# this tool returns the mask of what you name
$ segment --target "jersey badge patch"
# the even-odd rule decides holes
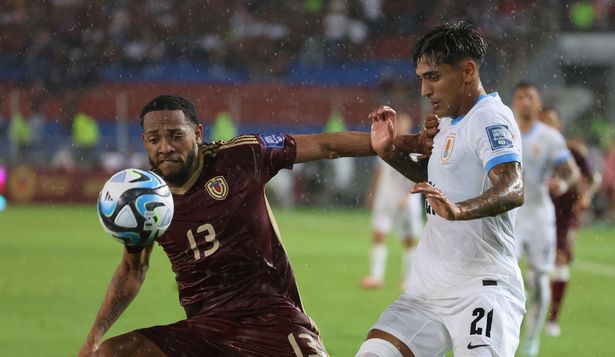
[[[229,190],[228,185],[226,181],[223,176],[217,176],[212,178],[205,184],[205,188],[211,197],[217,200],[224,200],[227,196]]]
[[[503,125],[493,125],[495,126],[490,126],[486,128],[487,133],[490,143],[492,150],[496,150],[504,148],[508,148],[512,147],[512,137],[510,132],[507,126]]]
[[[265,148],[282,148],[284,147],[284,143],[285,137],[283,134],[279,133],[276,133],[272,134],[259,134],[259,135],[262,140],[264,144]]]
[[[442,153],[440,158],[442,163],[443,162],[447,162],[450,158],[451,157],[454,146],[455,139],[456,135],[456,133],[452,133],[447,136]]]

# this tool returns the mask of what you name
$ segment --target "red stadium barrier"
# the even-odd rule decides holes
[[[38,170],[25,166],[21,166],[8,170],[6,189],[7,198],[9,202],[16,203],[44,202],[49,203],[64,203],[66,202],[95,203],[99,193],[110,174],[100,171],[85,172],[81,171],[77,174],[64,171]]]
[[[118,114],[118,100],[124,95],[126,115],[131,119],[138,117],[140,111],[147,101],[160,94],[167,93],[174,93],[185,96],[194,102],[203,121],[208,122],[221,111],[227,111],[239,118],[241,122],[294,124],[299,123],[324,124],[333,110],[339,111],[350,124],[367,123],[367,115],[376,105],[375,90],[363,88],[335,88],[296,86],[267,84],[223,85],[144,83],[104,83],[82,97],[80,104],[80,109],[100,120],[114,120]],[[61,118],[62,109],[59,100],[54,99],[49,102],[46,117],[52,119]],[[24,88],[19,90],[19,107],[23,114],[29,114],[30,92]],[[0,85],[0,94],[6,99],[15,88],[7,85]],[[9,101],[0,101],[0,112],[5,116],[9,115]]]

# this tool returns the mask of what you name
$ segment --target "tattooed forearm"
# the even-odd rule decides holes
[[[109,330],[113,324],[125,310],[133,299],[135,295],[129,293],[127,294],[121,294],[112,298],[111,301],[110,308],[107,314],[99,319],[97,324],[100,329],[105,332]]]
[[[489,174],[493,187],[477,197],[459,203],[460,213],[459,219],[464,220],[473,219],[490,216],[495,216],[522,205],[524,200],[523,191],[523,184],[520,164],[516,162],[511,162],[498,165],[493,168]]]
[[[147,258],[134,256],[135,260],[124,260],[113,275],[105,300],[97,316],[94,326],[95,335],[99,338],[107,331],[109,330],[114,323],[126,309],[138,293],[145,278],[148,266]]]

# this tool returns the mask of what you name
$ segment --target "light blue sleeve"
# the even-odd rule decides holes
[[[480,159],[482,161],[485,172],[489,172],[494,167],[500,164],[511,162],[522,162],[521,149],[521,139],[519,130],[514,118],[507,118],[503,114],[493,111],[484,110],[478,113],[472,129],[472,131],[476,137],[477,152]]]

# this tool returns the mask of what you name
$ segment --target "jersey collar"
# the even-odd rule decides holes
[[[492,92],[494,93],[480,95],[476,100],[473,106],[470,110],[476,106],[479,102],[488,97],[494,97],[494,99],[497,95],[497,92]],[[465,114],[452,119],[452,125],[455,125],[461,121],[467,114],[468,113]]]

